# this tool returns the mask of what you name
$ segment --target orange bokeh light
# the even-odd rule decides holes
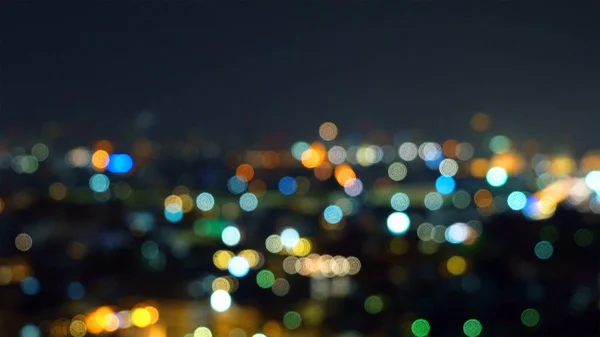
[[[252,166],[248,164],[242,164],[237,167],[236,171],[236,175],[240,176],[245,178],[247,182],[251,181],[253,179],[255,172]]]
[[[337,181],[341,186],[345,186],[346,183],[351,179],[355,179],[356,175],[354,171],[350,166],[346,164],[343,164],[336,167],[335,170],[334,174]]]
[[[91,161],[93,166],[96,170],[105,170],[108,165],[110,160],[109,159],[109,154],[107,151],[103,150],[97,150],[97,151],[93,153]]]

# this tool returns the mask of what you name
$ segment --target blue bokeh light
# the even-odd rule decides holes
[[[85,296],[85,292],[86,292],[85,288],[81,283],[77,282],[70,282],[67,288],[67,294],[70,299],[77,300],[81,299]]]
[[[89,183],[90,188],[95,192],[100,193],[106,192],[110,186],[110,180],[106,175],[102,174],[95,174],[90,178]]]
[[[343,211],[339,206],[335,205],[331,205],[327,207],[326,207],[323,213],[324,218],[328,223],[332,224],[336,224],[340,222],[342,220],[343,216]]]
[[[294,194],[297,190],[297,183],[295,179],[291,177],[287,176],[286,176],[282,178],[281,178],[278,184],[279,191],[283,194],[286,195],[290,195]]]
[[[20,337],[39,337],[41,336],[41,332],[38,326],[37,326],[33,324],[25,324],[20,330]]]
[[[442,194],[449,194],[453,192],[456,186],[456,184],[454,178],[446,176],[441,176],[436,179],[435,186],[437,191]]]
[[[133,168],[134,162],[131,156],[127,154],[111,154],[109,157],[109,162],[106,170],[111,173],[116,174],[122,174],[129,173]]]
[[[512,210],[519,211],[525,208],[527,204],[527,196],[522,192],[518,191],[514,191],[508,196],[507,201],[508,205]]]
[[[39,292],[40,288],[40,284],[38,280],[34,277],[26,277],[20,284],[22,292],[28,295],[35,295]]]
[[[169,211],[169,209],[165,209],[164,211],[164,215],[166,220],[171,223],[176,223],[182,220],[184,213],[182,210],[178,210],[174,212]]]

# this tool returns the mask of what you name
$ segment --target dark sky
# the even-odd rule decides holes
[[[2,67],[0,131],[17,125],[29,131],[38,131],[46,120],[61,120],[74,137],[112,137],[126,131],[140,109],[156,110],[159,120],[154,132],[163,136],[177,135],[196,125],[212,139],[242,142],[255,141],[268,131],[282,130],[294,138],[314,139],[319,124],[330,119],[338,124],[342,133],[367,130],[367,125],[392,131],[414,128],[425,129],[439,139],[443,137],[469,138],[468,120],[475,111],[487,111],[495,120],[494,131],[520,139],[535,137],[556,145],[572,143],[580,149],[594,145],[600,121],[600,26],[598,1],[529,1],[443,0],[429,1],[346,1],[282,0],[148,1],[9,1],[0,12],[1,41],[0,58]]]

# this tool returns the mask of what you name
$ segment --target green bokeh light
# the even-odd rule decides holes
[[[418,319],[413,322],[413,323],[411,327],[411,330],[413,334],[417,337],[425,337],[429,335],[430,329],[431,331],[430,325],[427,320],[423,319]]]
[[[275,280],[275,276],[274,275],[271,271],[267,270],[262,270],[257,274],[256,279],[257,283],[261,288],[266,289],[267,289],[273,286]]]
[[[524,325],[528,327],[532,327],[536,326],[539,322],[540,320],[540,316],[539,312],[535,309],[530,308],[524,310],[521,315],[521,321]]]
[[[374,296],[369,296],[365,301],[364,306],[366,311],[371,314],[376,314],[382,311],[383,309],[383,302],[381,298],[381,297],[372,295]]]
[[[302,322],[302,318],[301,318],[300,314],[294,311],[289,311],[284,315],[283,319],[283,323],[286,328],[291,330],[299,328]]]
[[[482,326],[480,322],[478,320],[474,319],[469,319],[464,323],[463,327],[463,331],[466,336],[471,337],[476,337],[480,335],[482,331]]]

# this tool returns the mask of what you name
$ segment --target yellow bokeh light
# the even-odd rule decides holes
[[[107,151],[103,150],[98,150],[93,153],[91,161],[92,163],[93,168],[99,171],[101,171],[105,170],[109,163],[109,154]]]
[[[183,206],[183,200],[177,195],[171,195],[166,198],[165,199],[164,206],[167,210],[175,212],[182,210]]]
[[[190,195],[186,194],[182,194],[184,195],[180,195],[180,197],[182,202],[181,206],[184,213],[188,213],[194,209],[195,202],[193,198]]]
[[[212,281],[212,290],[214,291],[223,290],[229,292],[231,291],[231,285],[229,281],[225,278],[223,277],[219,277]]]
[[[253,268],[257,266],[260,262],[260,256],[258,252],[254,250],[250,249],[246,250],[242,250],[238,255],[245,258],[248,262],[250,267]]]
[[[225,250],[219,250],[214,254],[213,259],[214,266],[221,270],[226,270],[228,266],[229,262],[234,256],[233,252]]]
[[[466,261],[463,257],[458,256],[454,256],[447,260],[446,267],[449,273],[456,276],[458,275],[462,275],[466,270],[467,266],[467,262]]]
[[[133,310],[131,314],[131,318],[133,325],[137,327],[142,328],[146,327],[152,324],[152,314],[145,308],[137,308]]]
[[[70,323],[69,330],[70,334],[74,337],[84,337],[87,332],[87,327],[85,323],[83,321],[79,320],[74,320]]]
[[[301,238],[298,242],[298,244],[291,249],[291,253],[296,256],[305,256],[311,253],[312,248],[312,244],[311,241],[305,238]]]
[[[158,322],[160,315],[159,317],[159,313],[158,309],[152,306],[148,306],[144,308],[150,313],[151,319],[151,324],[154,324]]]

